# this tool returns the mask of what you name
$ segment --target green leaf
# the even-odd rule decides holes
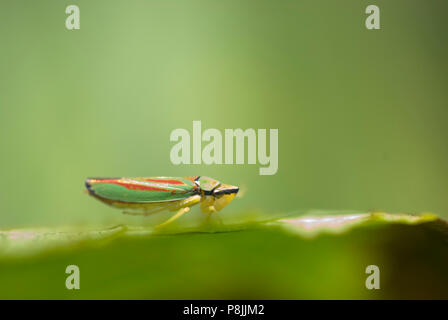
[[[162,230],[145,227],[118,226],[107,228],[31,229],[0,231],[0,298],[60,299],[95,298],[150,298],[154,299],[177,298],[210,299],[233,298],[261,299],[368,298],[448,298],[448,224],[433,214],[409,215],[410,214],[322,212],[315,211],[300,216],[292,215],[271,220],[248,219],[250,222],[185,226],[179,223]],[[72,264],[79,265],[81,277],[81,290],[65,289],[65,268]],[[367,290],[365,286],[367,265],[375,264],[381,269],[381,290]]]

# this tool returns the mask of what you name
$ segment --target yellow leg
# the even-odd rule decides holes
[[[216,211],[216,216],[219,222],[219,224],[221,224],[222,226],[223,223],[221,218],[220,217],[219,213],[217,212]]]
[[[210,223],[212,212],[204,212],[206,215],[206,217],[201,224],[202,227],[205,227],[210,225]]]
[[[211,217],[214,212],[220,224],[222,225],[223,223],[219,215],[218,211],[216,211],[214,207],[210,207],[210,209],[206,212],[205,213],[207,216],[203,224],[204,225],[210,225],[211,221]]]
[[[184,214],[190,211],[190,207],[193,206],[201,201],[201,197],[200,195],[196,195],[188,198],[177,204],[179,205],[169,210],[172,211],[178,210],[177,213],[170,218],[166,221],[156,226],[157,229],[163,227],[179,218],[180,217]]]
[[[190,211],[190,207],[184,207],[186,208],[181,208],[177,213],[164,222],[156,226],[155,228],[160,229],[158,228],[164,227],[170,223],[174,221],[180,217],[184,214]]]

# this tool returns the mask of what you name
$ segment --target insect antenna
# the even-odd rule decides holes
[[[236,196],[236,198],[241,198],[246,194],[247,190],[247,185],[241,185],[241,187],[240,187],[238,192]]]

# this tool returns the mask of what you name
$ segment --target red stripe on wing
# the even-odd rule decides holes
[[[177,180],[167,180],[151,179],[144,179],[145,181],[152,182],[161,183],[177,185],[185,185],[185,183],[181,181]]]
[[[105,183],[119,185],[124,187],[130,190],[152,191],[171,191],[171,190],[163,188],[156,187],[143,185],[141,184],[130,182],[125,182],[115,179],[95,179],[94,182],[97,183]]]

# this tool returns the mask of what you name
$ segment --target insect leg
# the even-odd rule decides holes
[[[218,220],[220,225],[224,225],[223,224],[222,220],[218,212],[216,212],[216,216]]]
[[[160,228],[165,226],[174,221],[184,214],[190,211],[190,207],[186,207],[182,208],[174,215],[164,222],[156,226],[155,228]]]
[[[174,221],[184,214],[190,211],[190,207],[196,204],[201,201],[201,196],[197,195],[188,198],[184,200],[177,205],[178,211],[178,212],[166,221],[156,226],[156,228],[164,227],[165,226],[170,223]]]
[[[200,206],[203,213],[210,214],[216,211],[216,210],[214,206],[215,201],[214,197],[210,196],[206,196],[206,197],[202,199],[201,206]]]

